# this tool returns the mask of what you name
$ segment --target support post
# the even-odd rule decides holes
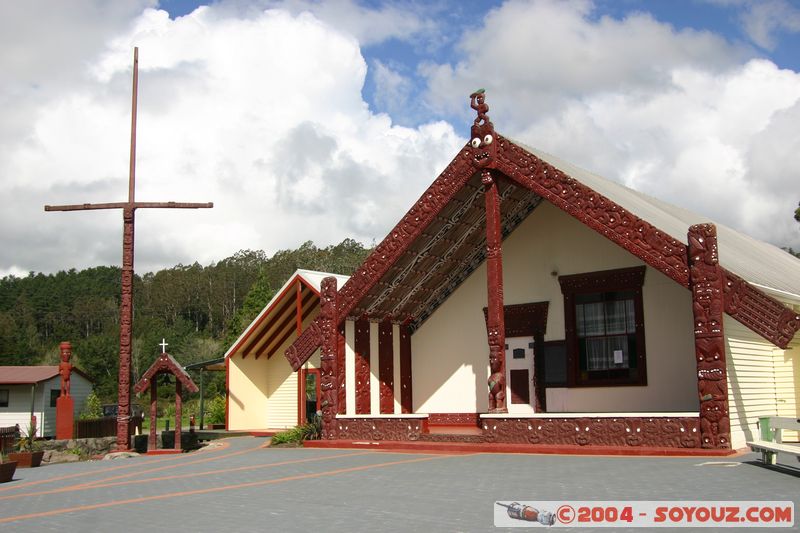
[[[182,382],[176,377],[176,395],[175,400],[176,406],[175,410],[176,418],[175,430],[174,434],[175,448],[177,450],[181,450],[181,441],[182,419]]]
[[[204,369],[202,366],[200,369],[200,400],[199,400],[200,418],[199,429],[202,430],[204,429]]]
[[[698,393],[700,402],[700,420],[701,444],[702,448],[723,449],[730,449],[730,427],[728,406],[727,377],[723,324],[724,296],[724,277],[718,263],[718,254],[716,228],[713,224],[699,224],[690,227],[688,234],[688,245],[693,312]]]
[[[481,174],[485,190],[487,265],[487,288],[488,292],[487,315],[487,323],[490,375],[488,382],[489,391],[488,410],[492,413],[506,413],[505,344],[502,259],[502,238],[500,218],[500,200],[497,182],[490,170],[484,169]]]
[[[322,341],[320,359],[320,385],[322,420],[322,439],[334,439],[336,435],[336,420],[338,393],[337,352],[338,344],[338,326],[336,322],[337,310],[337,280],[333,277],[328,277],[322,280],[320,293],[321,305],[320,313]]]
[[[148,441],[148,451],[152,451],[157,449],[157,380],[152,378],[150,385],[150,427]]]

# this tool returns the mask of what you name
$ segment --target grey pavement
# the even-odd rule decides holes
[[[224,440],[224,448],[170,456],[145,456],[118,460],[63,464],[18,470],[13,482],[0,485],[0,531],[121,532],[139,529],[146,531],[223,531],[227,533],[266,531],[501,531],[493,526],[495,500],[704,500],[793,501],[800,510],[800,464],[795,459],[776,469],[759,465],[755,453],[729,458],[594,457],[588,456],[501,454],[425,454],[323,449],[263,448],[268,439],[241,437]]]

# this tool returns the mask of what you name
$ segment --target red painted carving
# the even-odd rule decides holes
[[[346,414],[346,395],[345,346],[346,342],[345,335],[345,328],[344,324],[340,324],[338,328],[337,350],[336,355],[337,360],[338,386],[337,414]]]
[[[495,167],[523,186],[535,192],[599,233],[603,235],[684,286],[688,288],[688,268],[685,245],[583,184],[499,135],[497,135],[497,154]]]
[[[689,417],[671,418],[654,418],[640,417],[618,418],[590,417],[580,418],[519,418],[483,419],[483,433],[486,442],[525,444],[595,446],[698,448],[700,444],[698,419]]]
[[[294,371],[297,371],[320,346],[322,342],[321,327],[321,319],[319,316],[314,320],[308,326],[286,351],[285,356],[289,362]]]
[[[495,132],[488,119],[481,121],[487,110],[483,93],[474,93],[471,104],[479,114],[478,121],[492,132],[492,142],[487,145],[477,130],[471,138],[481,141],[475,149],[468,143],[343,287],[340,293],[339,322],[343,321],[396,261],[404,254],[430,223],[480,167],[495,169],[547,200],[682,285],[689,289],[689,277],[686,245],[579,182]],[[730,272],[723,270],[726,280],[725,312],[784,349],[800,327],[800,316]],[[312,340],[295,344],[287,356],[294,369],[298,369],[319,345]]]
[[[212,208],[214,203],[141,202],[135,201],[136,124],[137,116],[138,86],[138,48],[134,48],[130,154],[129,167],[128,201],[122,202],[52,206],[46,205],[44,211],[67,211],[109,209],[123,209],[123,242],[120,317],[120,337],[117,430],[117,451],[129,450],[130,392],[132,318],[132,296],[134,253],[134,213],[137,208]]]
[[[430,425],[446,425],[469,426],[473,426],[480,427],[480,417],[478,413],[431,413],[428,417],[428,421]]]
[[[355,361],[355,390],[356,414],[371,414],[370,383],[370,323],[365,319],[359,319],[355,321],[355,337],[354,341]]]
[[[792,340],[800,327],[800,314],[793,311],[754,287],[738,276],[721,267],[724,280],[725,312],[737,320],[779,347],[785,349]]]
[[[379,324],[379,336],[378,340],[379,356],[379,406],[381,414],[394,414],[394,390],[393,337],[393,324],[386,319]]]
[[[157,450],[157,401],[158,397],[157,392],[157,380],[152,380],[150,384],[150,427],[148,441],[148,450]]]
[[[332,439],[336,437],[336,423],[337,403],[339,392],[339,382],[337,374],[338,325],[336,321],[337,295],[337,280],[333,276],[322,279],[320,295],[320,321],[322,341],[320,356],[320,386],[322,421],[322,439]]]
[[[484,170],[482,174],[482,181],[486,188],[485,195],[486,203],[487,263],[487,285],[488,293],[487,330],[489,349],[489,356],[490,376],[488,382],[489,391],[488,406],[489,412],[507,412],[505,392],[505,331],[503,305],[502,247],[502,238],[500,224],[500,205],[497,188],[497,183],[488,170]]]
[[[471,107],[477,112],[477,116],[471,128],[471,138],[470,145],[473,150],[473,161],[476,167],[480,169],[489,167],[493,162],[496,151],[496,145],[494,142],[496,135],[493,125],[487,115],[489,108],[485,101],[485,95],[482,89],[470,95],[471,103]]]
[[[176,421],[174,433],[174,449],[179,450],[181,449],[182,423],[182,384],[181,380],[176,380],[175,387],[176,385],[175,400],[175,413]]]
[[[347,440],[396,441],[418,441],[425,430],[425,420],[417,418],[361,418],[357,419],[349,418],[337,418],[338,439]]]
[[[688,233],[690,274],[693,303],[694,330],[700,412],[701,443],[703,448],[730,448],[730,431],[728,407],[726,361],[723,326],[724,286],[723,274],[719,268],[716,229],[713,224],[698,224],[690,227]]]
[[[60,383],[60,395],[56,400],[56,439],[73,439],[74,414],[74,401],[70,394],[71,373],[73,368],[70,362],[71,352],[71,342],[65,341],[60,343],[60,361],[59,365]]]
[[[400,376],[401,388],[400,392],[402,413],[406,414],[413,412],[412,375],[411,335],[406,325],[400,325]]]

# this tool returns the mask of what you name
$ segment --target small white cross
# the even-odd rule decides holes
[[[162,343],[159,344],[159,347],[160,345],[162,349],[162,353],[166,353],[166,346],[168,346],[168,343],[166,343],[164,338],[162,338]]]

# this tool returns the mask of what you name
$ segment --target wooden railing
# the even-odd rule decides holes
[[[105,417],[101,418],[79,420],[75,421],[74,432],[74,438],[94,438],[112,436],[117,435],[117,419],[114,417]],[[143,418],[140,416],[134,416],[129,420],[128,427],[128,434],[133,436],[135,428],[138,428],[141,433]]]

